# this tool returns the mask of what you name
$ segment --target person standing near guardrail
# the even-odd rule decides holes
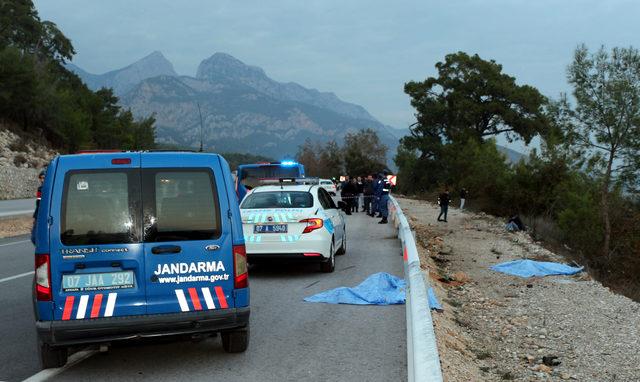
[[[388,174],[384,173],[382,177],[381,182],[382,187],[381,189],[379,205],[380,212],[382,219],[378,224],[387,224],[388,222],[387,217],[388,219],[388,210],[389,194],[391,189],[391,185],[386,176]]]
[[[445,186],[445,187],[444,191],[440,194],[438,198],[438,202],[440,206],[440,213],[437,220],[440,222],[441,221],[447,222],[448,204],[449,206],[450,201],[450,197],[448,187]],[[444,219],[440,218],[444,215]]]

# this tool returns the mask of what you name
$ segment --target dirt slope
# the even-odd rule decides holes
[[[498,381],[507,380],[530,381],[640,381],[640,305],[625,297],[613,293],[585,274],[525,279],[490,271],[490,265],[522,258],[538,260],[564,262],[561,257],[544,249],[524,233],[506,233],[503,222],[486,215],[462,212],[454,208],[450,209],[448,223],[437,223],[438,207],[421,201],[398,199],[414,227],[425,270],[444,307],[444,313],[433,313],[439,349],[446,381]]]

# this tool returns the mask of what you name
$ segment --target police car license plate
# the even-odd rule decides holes
[[[62,283],[64,292],[71,292],[95,291],[134,288],[134,271],[119,271],[121,272],[97,273],[85,274],[63,275]]]
[[[267,224],[263,225],[255,225],[254,228],[254,233],[287,233],[288,229],[288,225],[286,224]]]

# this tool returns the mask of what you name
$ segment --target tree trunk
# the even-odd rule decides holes
[[[602,215],[604,232],[603,245],[602,251],[607,260],[610,261],[611,221],[610,223],[609,204],[609,192],[612,170],[613,161],[615,157],[615,149],[610,152],[607,168],[603,182],[601,200]]]

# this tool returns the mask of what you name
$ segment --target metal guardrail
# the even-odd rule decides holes
[[[398,230],[398,237],[402,243],[404,270],[404,274],[407,285],[406,303],[408,378],[409,382],[441,382],[443,379],[431,314],[428,302],[428,283],[422,271],[413,233],[407,220],[398,203],[393,196],[390,196],[389,207],[391,218]]]

